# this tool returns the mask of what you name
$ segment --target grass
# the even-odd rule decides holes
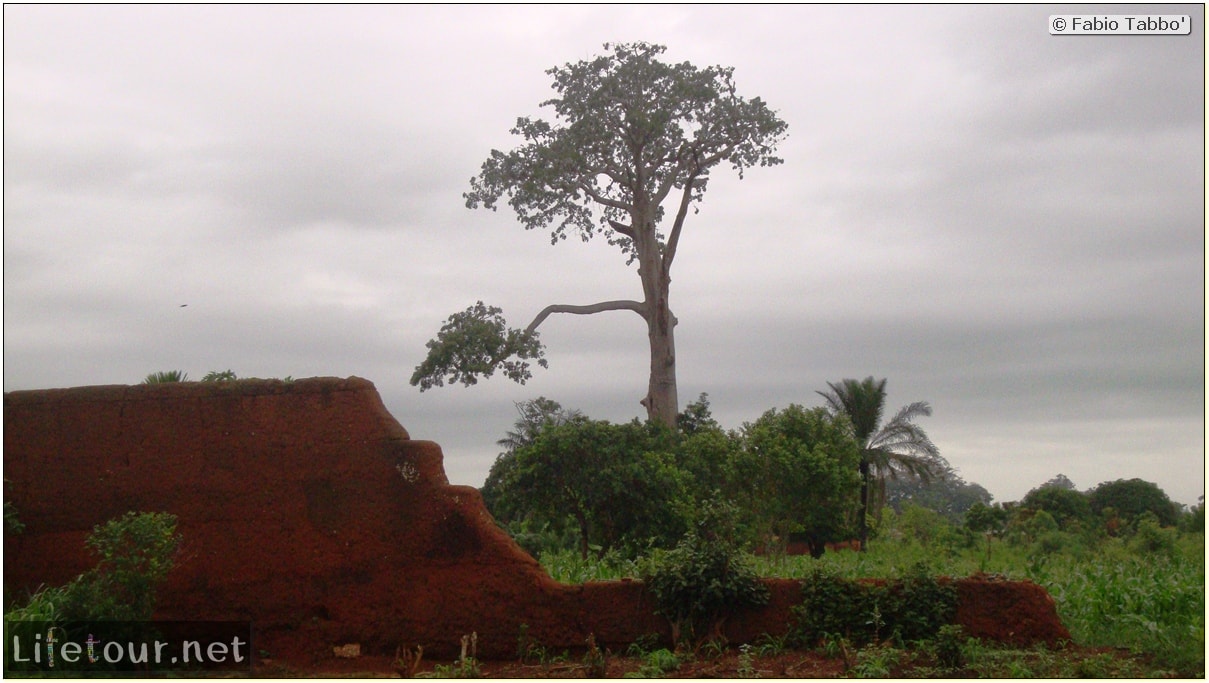
[[[1118,648],[1151,658],[1161,669],[1149,673],[1159,675],[1203,676],[1205,656],[1205,559],[1203,534],[1182,534],[1170,552],[1143,552],[1118,539],[1105,539],[1090,547],[1072,542],[1068,550],[1047,551],[1036,546],[1014,545],[995,540],[989,548],[981,542],[972,548],[928,547],[914,541],[873,541],[868,552],[830,552],[816,560],[807,556],[764,556],[756,559],[757,570],[763,577],[804,578],[820,566],[844,578],[889,578],[905,576],[916,563],[924,562],[933,574],[960,577],[982,572],[1016,580],[1033,580],[1054,596],[1059,615],[1077,644],[1088,647]],[[1110,665],[1108,661],[1082,659],[1068,671],[1039,651],[1013,655],[1011,650],[983,647],[975,651],[968,668],[977,675],[1002,676],[1062,675],[1086,676]],[[582,560],[577,553],[544,553],[539,559],[555,579],[567,583],[638,577],[634,564],[612,556],[604,561]],[[886,652],[868,653],[863,672],[871,674],[881,670]]]
[[[624,578],[637,578],[640,573],[636,562],[622,558],[615,553],[606,553],[601,559],[591,554],[584,560],[578,550],[564,549],[555,552],[543,551],[538,559],[549,574],[559,582],[575,585],[587,582],[617,580]]]
[[[1204,562],[1190,561],[1184,557],[1159,557],[1146,558],[1133,557],[1105,562],[1056,562],[1046,567],[1041,582],[1054,597],[1060,614],[1076,642],[1090,646],[1124,647],[1134,652],[1150,654],[1181,671],[1204,666],[1204,617],[1205,613]]]

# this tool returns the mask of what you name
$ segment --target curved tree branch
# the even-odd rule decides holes
[[[648,316],[648,308],[644,303],[631,300],[615,300],[586,305],[555,304],[548,306],[538,314],[525,330],[526,333],[531,333],[553,313],[566,313],[584,315],[615,310],[630,310],[636,312],[645,320]]]
[[[698,177],[694,173],[685,183],[679,208],[670,234],[665,249],[662,265],[665,274],[670,272],[670,266],[675,256],[682,228],[690,205],[693,198],[694,185]]]
[[[594,201],[603,206],[611,207],[622,211],[629,212],[633,212],[633,206],[622,201],[605,196],[596,191],[597,190],[585,181],[580,181],[578,188]]]
[[[612,219],[608,219],[609,225],[617,232],[633,240],[636,240],[636,234],[632,227],[632,226],[624,224]]]

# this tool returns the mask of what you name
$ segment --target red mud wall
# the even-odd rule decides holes
[[[612,582],[573,587],[556,583],[491,520],[476,488],[448,485],[438,444],[412,439],[384,407],[372,383],[356,377],[92,387],[6,393],[4,400],[4,478],[26,531],[4,536],[5,593],[67,582],[93,564],[83,545],[92,527],[129,510],[173,512],[185,541],[176,567],[160,596],[157,619],[252,620],[257,648],[291,659],[330,657],[333,644],[358,643],[369,653],[392,654],[397,646],[423,644],[432,655],[454,654],[464,633],[478,632],[480,657],[513,657],[522,623],[536,641],[556,648],[580,647],[591,632],[602,645],[621,646],[648,632],[669,633],[639,582]],[[1027,584],[993,583],[993,601],[973,582],[963,581],[960,621],[977,636],[992,637],[1014,625],[1014,639],[1051,641],[1067,637],[1044,590],[1031,595]],[[797,583],[777,581],[769,608],[732,621],[727,635],[736,642],[785,631],[790,607],[797,599]],[[1031,604],[1027,625],[1014,616]]]

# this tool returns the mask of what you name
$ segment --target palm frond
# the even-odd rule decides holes
[[[924,430],[913,422],[916,418],[933,414],[928,402],[915,402],[903,407],[884,425],[880,425],[885,399],[886,379],[876,380],[871,376],[863,380],[845,379],[838,383],[828,382],[829,391],[815,392],[823,397],[831,413],[846,415],[852,424],[853,434],[861,448],[862,495],[861,526],[862,549],[868,535],[867,521],[870,515],[875,516],[885,501],[885,482],[903,477],[917,478],[926,483],[943,474],[948,465]]]
[[[159,371],[151,373],[145,377],[142,384],[151,384],[168,383],[183,382],[187,381],[187,373],[179,370],[172,370],[170,371]]]
[[[876,380],[871,376],[863,380],[845,379],[838,383],[828,382],[829,392],[818,392],[826,401],[831,412],[846,414],[852,423],[854,432],[859,443],[866,445],[880,423],[884,404],[886,379]]]

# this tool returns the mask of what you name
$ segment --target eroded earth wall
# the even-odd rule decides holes
[[[184,542],[177,564],[160,596],[157,619],[252,620],[257,649],[293,659],[330,657],[334,644],[360,643],[364,651],[391,655],[397,646],[423,645],[432,655],[454,655],[462,635],[478,632],[480,657],[514,657],[522,623],[534,640],[556,648],[580,647],[591,632],[602,645],[623,645],[647,633],[669,631],[638,582],[612,582],[573,587],[555,583],[488,515],[476,488],[448,484],[438,444],[414,439],[385,409],[372,383],[356,377],[92,387],[6,393],[4,401],[4,499],[14,503],[26,530],[5,536],[5,594],[67,582],[94,564],[83,544],[92,527],[131,510],[175,513]],[[730,622],[732,639],[782,631],[797,584],[785,583],[770,609]],[[1012,619],[965,603],[963,620],[978,628]],[[1037,641],[1070,637],[1059,633],[1034,631]]]

